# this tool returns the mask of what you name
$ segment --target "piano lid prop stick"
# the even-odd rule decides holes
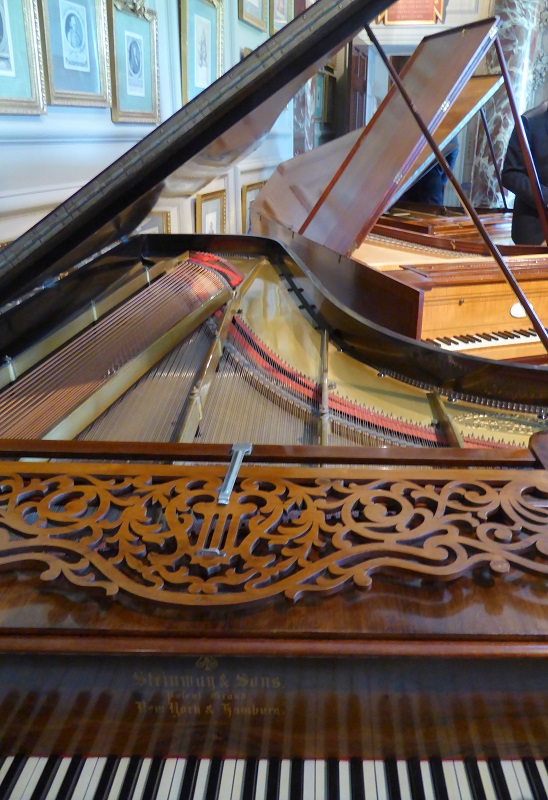
[[[507,281],[524,308],[531,323],[546,351],[548,352],[548,336],[547,332],[503,258],[497,247],[488,234],[480,218],[471,204],[424,121],[418,112],[402,81],[368,24],[365,24],[364,29],[380,56],[383,62],[420,129],[435,155],[444,172],[454,188],[463,206],[473,221],[489,251],[503,273]],[[493,34],[496,41],[496,30],[493,25],[494,32]]]
[[[482,123],[495,172],[498,184],[505,210],[508,210],[508,206],[504,188],[502,182],[502,177],[496,157],[492,139],[487,122],[484,108],[480,108],[480,116]]]

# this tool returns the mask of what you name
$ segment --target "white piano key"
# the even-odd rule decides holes
[[[326,794],[326,762],[323,760],[317,760],[315,764],[315,776],[316,796],[316,800],[325,800]]]
[[[158,798],[166,798],[166,800],[178,800],[186,766],[186,759],[182,758],[180,759],[169,759],[165,766],[160,783],[158,794]]]
[[[1,783],[12,764],[14,760],[14,756],[7,756],[2,763],[0,767],[0,783]]]
[[[66,774],[70,765],[71,759],[67,757],[66,758],[62,758],[54,778],[44,800],[56,800],[59,796],[59,791]]]
[[[524,800],[534,800],[531,788],[522,762],[518,760],[512,762],[517,780]]]
[[[141,800],[146,784],[152,760],[151,758],[147,757],[142,760],[139,772],[131,800]]]
[[[290,759],[282,759],[280,762],[280,771],[279,794],[280,800],[284,798],[289,798],[290,794],[290,785],[291,763]]]
[[[230,800],[241,800],[244,785],[245,767],[245,759],[238,759],[236,762],[233,781],[232,793],[230,796]]]
[[[537,767],[540,777],[542,781],[544,790],[548,795],[548,771],[545,764],[542,760],[534,760]]]
[[[487,762],[479,759],[477,763],[481,779],[484,792],[486,796],[486,800],[497,800],[495,790],[491,778]]]
[[[371,760],[365,760],[362,764],[364,791],[366,800],[378,800],[376,781],[375,766],[374,762]]]
[[[389,800],[388,795],[388,791],[384,766],[384,762],[381,760],[375,760],[374,763],[376,782],[377,794],[378,800]]]
[[[268,761],[265,759],[259,759],[257,767],[257,776],[254,800],[268,800],[266,797],[267,780],[268,772]]]
[[[84,758],[84,763],[76,784],[71,800],[84,800],[91,779],[98,759],[96,757],[92,758]]]
[[[46,759],[42,759],[37,757],[29,757],[26,762],[23,768],[10,796],[14,800],[29,800],[30,795],[34,789],[37,781],[45,764]],[[35,781],[33,778],[37,776]]]
[[[347,760],[339,760],[339,800],[351,800],[350,766],[349,761]]]
[[[457,778],[455,771],[454,764],[452,761],[442,760],[442,768],[448,795],[451,799],[459,800],[460,794]]]
[[[91,776],[88,786],[84,795],[84,800],[93,800],[107,760],[106,757],[100,757],[96,759],[96,763]]]
[[[302,800],[316,800],[316,782],[315,763],[311,760],[305,760],[303,767],[303,796]]]
[[[211,762],[210,759],[202,759],[199,763],[194,791],[191,800],[204,800]]]
[[[420,760],[420,770],[422,778],[422,782],[425,796],[425,800],[436,800],[434,790],[430,768],[429,762],[425,760]]]
[[[500,764],[506,781],[511,800],[524,800],[520,785],[519,784],[516,777],[516,773],[512,761],[506,760],[501,760]]]
[[[463,761],[453,761],[456,778],[460,793],[461,800],[474,800],[470,790],[470,786],[467,775],[465,765]]]
[[[232,794],[233,785],[236,763],[236,759],[227,759],[223,761],[218,795],[219,800],[223,800],[226,798],[231,798]]]
[[[107,800],[118,800],[124,780],[130,761],[130,757],[121,758],[115,773],[111,788]]]
[[[411,790],[409,780],[407,764],[404,760],[397,760],[397,770],[400,789],[401,800],[412,800]]]

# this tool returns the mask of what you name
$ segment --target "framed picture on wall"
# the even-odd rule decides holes
[[[270,0],[270,34],[272,35],[286,25],[293,18],[293,4],[292,0]]]
[[[225,189],[196,196],[196,233],[202,233],[217,234],[226,232],[226,191]]]
[[[241,186],[241,205],[242,227],[242,233],[247,234],[250,229],[250,206],[259,193],[260,189],[264,186],[265,181],[261,181]]]
[[[138,227],[133,234],[167,234],[171,233],[171,212],[166,210],[153,210]]]
[[[39,34],[37,0],[0,0],[0,114],[40,114],[46,112],[46,106],[41,44]]]
[[[46,83],[48,102],[53,105],[98,106],[110,106],[111,100],[106,13],[106,0],[40,0],[42,34],[44,43]]]
[[[181,0],[181,20],[182,88],[183,104],[194,98],[218,78],[222,72],[222,4],[216,0]]]
[[[239,19],[262,31],[267,31],[267,0],[238,0],[238,15]]]
[[[160,119],[159,98],[159,81],[157,47],[157,12],[141,7],[135,11],[129,8],[129,0],[114,0],[109,17],[109,33],[113,94],[111,115],[114,122],[158,123]]]

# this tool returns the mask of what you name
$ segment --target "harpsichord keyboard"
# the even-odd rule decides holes
[[[520,344],[533,344],[541,341],[533,328],[524,328],[512,330],[504,330],[485,333],[465,334],[424,339],[426,343],[435,345],[450,352],[472,351],[480,349]]]
[[[3,760],[0,767],[0,800],[546,800],[548,791],[547,759],[502,760],[498,759],[453,761],[434,758],[427,760],[369,760],[233,759],[106,757],[9,757]]]

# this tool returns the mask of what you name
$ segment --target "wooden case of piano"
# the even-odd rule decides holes
[[[219,502],[230,459],[247,451],[221,444],[183,443],[57,441],[50,418],[39,434],[3,433],[0,489],[0,753],[282,758],[404,759],[490,757],[541,759],[547,755],[548,555],[548,488],[546,446],[540,432],[526,447],[445,448],[393,447],[318,446],[322,440],[257,445],[236,468],[227,502]],[[512,413],[518,407],[543,430],[548,391],[546,370],[445,353],[367,321],[367,309],[378,303],[372,271],[272,219],[268,231],[282,240],[221,236],[137,237],[112,248],[148,212],[162,180],[182,161],[229,160],[231,151],[243,152],[320,60],[388,4],[354,0],[321,0],[103,174],[0,255],[0,283],[6,296],[0,323],[9,358],[2,371],[4,399],[23,387],[15,402],[15,424],[26,409],[43,401],[49,412],[61,403],[61,387],[25,384],[31,351],[46,337],[59,349],[54,309],[67,308],[66,342],[72,346],[78,326],[92,333],[102,323],[84,317],[100,311],[107,284],[114,284],[114,311],[132,319],[134,306],[121,306],[124,292],[132,299],[197,265],[209,283],[205,300],[197,289],[186,313],[195,327],[229,305],[240,260],[268,262],[315,327],[323,327],[336,347],[375,372],[393,370],[412,394],[412,383]],[[323,430],[322,417],[333,401],[328,379],[314,383],[262,351],[256,360],[274,383],[294,389],[314,403],[314,432]],[[138,329],[144,334],[167,318],[179,298],[170,288]],[[67,381],[71,391],[124,371],[117,359],[109,366]],[[416,288],[400,280],[401,292],[381,306],[387,321],[397,302],[416,297]],[[493,25],[490,21],[472,29],[474,64]],[[429,421],[407,444],[443,443]],[[199,372],[188,402],[199,408],[207,372]],[[238,418],[252,415],[243,401],[231,413]],[[256,209],[263,226],[268,198],[265,194]],[[78,343],[72,361],[81,368],[83,351]],[[379,434],[388,417],[369,422]],[[48,361],[38,348],[34,361]],[[245,339],[243,325],[232,336]]]

